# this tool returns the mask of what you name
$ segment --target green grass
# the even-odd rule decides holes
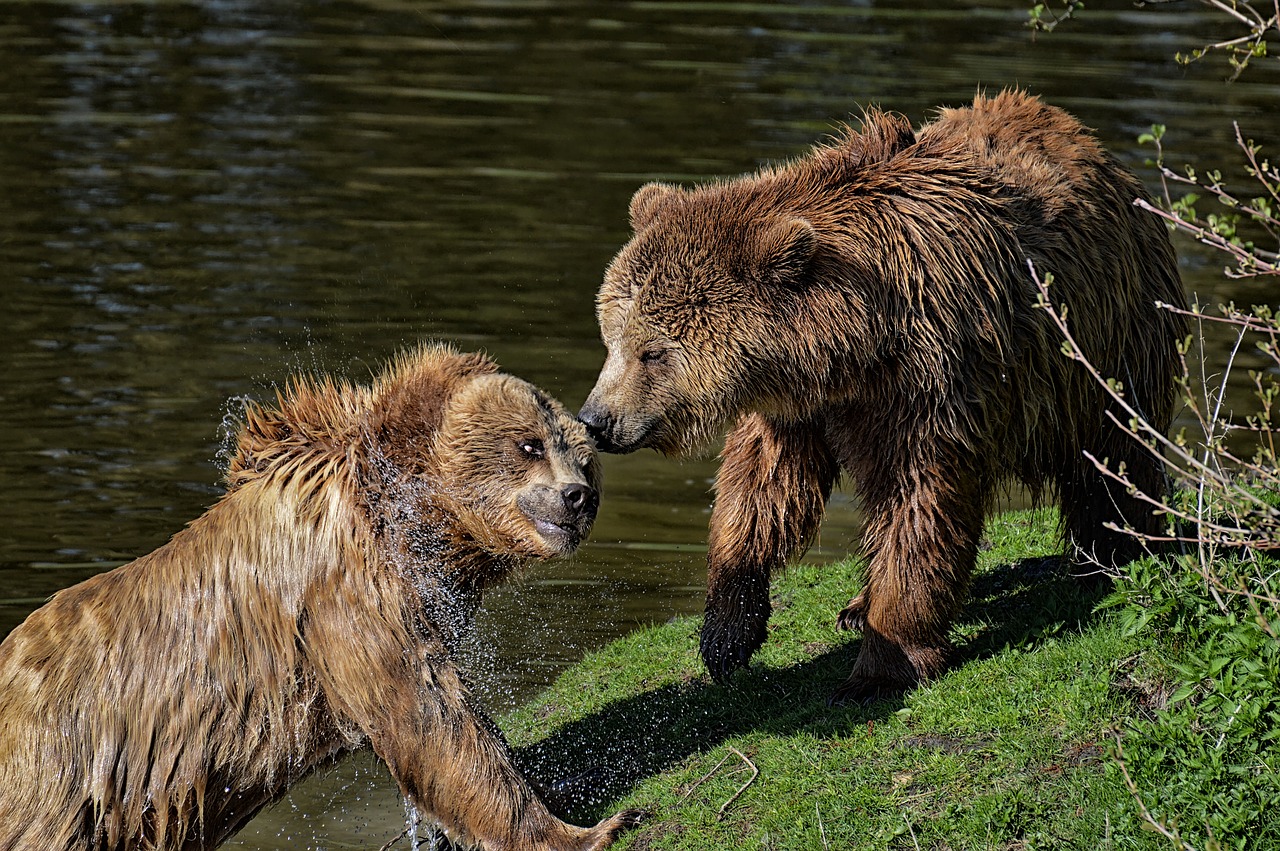
[[[697,654],[696,618],[643,629],[587,657],[535,701],[502,722],[522,764],[533,779],[553,783],[547,797],[581,824],[623,807],[640,807],[651,814],[646,824],[615,847],[635,849],[770,848],[785,849],[1079,849],[1168,847],[1168,842],[1143,829],[1134,802],[1112,758],[1112,731],[1143,711],[1148,691],[1136,685],[1147,633],[1130,634],[1115,612],[1096,612],[1097,599],[1072,578],[1061,559],[1050,512],[1020,512],[992,520],[968,604],[953,631],[962,658],[950,673],[902,698],[863,707],[827,707],[826,700],[847,674],[859,649],[858,637],[836,632],[833,617],[857,588],[856,564],[793,567],[775,581],[771,635],[750,668],[724,687],[709,682]]]

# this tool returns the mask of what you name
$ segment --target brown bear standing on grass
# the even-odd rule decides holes
[[[598,462],[585,430],[557,402],[482,357],[429,345],[398,358],[369,388],[298,379],[272,408],[249,404],[228,474],[228,492],[210,510],[150,555],[58,593],[0,643],[0,850],[212,849],[319,764],[367,743],[385,761],[406,799],[452,834],[487,849],[600,849],[636,819],[622,812],[586,830],[553,817],[514,767],[500,734],[476,707],[450,654],[457,611],[524,562],[571,553],[589,531],[597,512]]]
[[[1181,322],[1155,303],[1184,304],[1174,253],[1162,222],[1132,206],[1144,189],[1073,117],[1024,93],[1011,90],[963,109],[946,109],[916,132],[899,116],[870,111],[862,128],[796,161],[687,190],[654,182],[639,189],[630,203],[633,237],[608,267],[597,304],[607,360],[580,416],[603,450],[625,453],[646,446],[672,455],[694,452],[728,428],[709,539],[709,587],[700,649],[717,680],[744,666],[766,637],[770,575],[812,539],[838,473],[850,475],[865,512],[866,585],[839,615],[838,625],[864,633],[860,655],[834,700],[865,699],[902,690],[943,671],[950,651],[948,631],[966,592],[987,513],[1002,481],[1018,480],[1035,493],[1056,493],[1068,537],[1089,561],[1118,566],[1141,551],[1133,537],[1103,528],[1108,521],[1155,533],[1159,524],[1147,508],[1098,472],[1084,452],[1120,465],[1146,494],[1163,488],[1162,463],[1108,419],[1112,406],[1102,388],[1062,352],[1062,338],[1041,308],[1027,261],[1054,277],[1052,301],[1067,304],[1074,337],[1101,372],[1122,382],[1129,400],[1159,429],[1170,423]]]

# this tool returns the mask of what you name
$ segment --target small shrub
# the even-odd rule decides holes
[[[1157,648],[1144,665],[1167,676],[1172,693],[1154,715],[1129,722],[1115,752],[1150,824],[1185,848],[1280,848],[1280,630],[1276,608],[1259,605],[1258,598],[1280,596],[1280,560],[1256,555],[1219,560],[1215,565],[1218,577],[1227,585],[1251,586],[1253,594],[1215,599],[1191,555],[1165,563],[1152,559],[1132,564],[1108,602],[1121,607],[1121,619],[1130,632],[1151,634]]]

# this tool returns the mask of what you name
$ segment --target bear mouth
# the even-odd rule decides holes
[[[570,528],[545,519],[533,518],[535,529],[541,536],[554,538],[567,537],[577,537],[576,531]]]
[[[553,545],[561,553],[568,554],[576,549],[586,535],[574,525],[564,525],[549,519],[531,516],[535,531],[542,540]]]
[[[598,449],[609,454],[629,454],[639,450],[649,448],[658,449],[662,443],[661,435],[657,422],[650,421],[641,423],[629,429],[621,429],[593,436],[596,440]]]
[[[616,416],[608,409],[589,401],[579,414],[579,421],[583,423],[599,451],[611,454],[627,454],[652,445],[658,423],[657,418]]]
[[[534,488],[520,495],[516,501],[518,507],[532,527],[538,538],[546,548],[557,554],[568,554],[574,551],[585,538],[593,525],[598,497],[593,489],[576,486],[564,487],[543,487]]]

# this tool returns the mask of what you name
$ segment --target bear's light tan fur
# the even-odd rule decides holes
[[[584,830],[552,816],[513,766],[501,735],[476,707],[449,651],[458,611],[523,562],[570,553],[590,529],[597,506],[598,464],[584,429],[553,400],[479,356],[427,345],[399,357],[369,388],[321,380],[295,380],[272,408],[249,404],[228,474],[228,491],[215,505],[154,553],[56,594],[0,643],[0,850],[212,849],[320,763],[367,744],[385,761],[406,798],[457,836],[491,849],[593,849],[605,847],[635,816],[624,812]]]

